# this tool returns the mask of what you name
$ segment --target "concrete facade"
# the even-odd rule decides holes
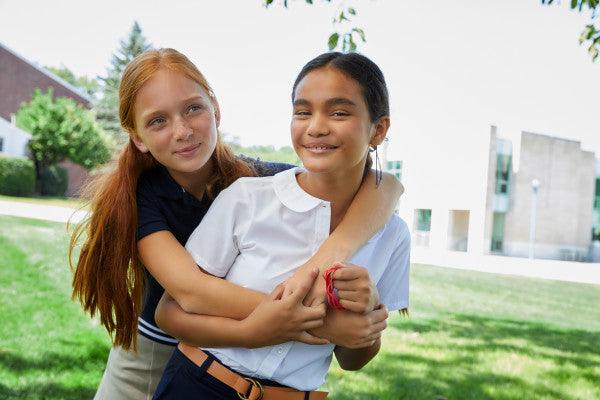
[[[512,141],[498,137],[496,126],[492,127],[489,135],[474,136],[468,144],[458,143],[453,147],[444,143],[439,144],[440,151],[434,155],[407,151],[411,158],[402,161],[402,181],[406,189],[397,212],[412,226],[413,244],[421,253],[428,252],[440,255],[463,252],[478,255],[492,254],[519,257],[528,257],[531,249],[530,242],[533,208],[532,180],[537,179],[540,185],[537,193],[533,256],[537,258],[578,261],[595,261],[592,229],[594,218],[600,211],[595,209],[594,191],[600,163],[592,152],[582,150],[579,142],[528,132],[521,132],[518,160],[514,160]],[[430,221],[420,221],[423,215],[430,215]],[[466,158],[463,153],[468,147],[470,154]],[[513,168],[513,160],[518,166],[518,170]]]
[[[534,178],[541,182],[537,198],[537,211],[534,252],[536,257],[555,259],[567,258],[578,260],[586,257],[591,241],[594,183],[595,185],[595,158],[593,153],[582,150],[579,142],[555,138],[549,136],[523,132],[521,139],[521,153],[518,172],[513,174],[510,197],[511,208],[506,214],[505,247],[503,254],[518,256],[527,256],[529,249],[530,223],[533,205],[533,193],[531,185]]]

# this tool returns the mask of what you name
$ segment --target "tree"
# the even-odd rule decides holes
[[[579,40],[580,44],[584,44],[588,46],[588,52],[592,58],[593,62],[597,60],[600,54],[600,23],[597,21],[598,13],[600,9],[600,0],[570,0],[570,8],[579,12],[583,12],[584,9],[590,12],[590,23],[586,25],[580,36]],[[554,0],[541,0],[542,4],[552,5],[555,1]]]
[[[23,104],[16,114],[17,126],[30,133],[32,137],[29,146],[33,158],[36,171],[36,190],[41,193],[41,178],[48,167],[66,159],[89,169],[108,161],[111,156],[112,143],[96,122],[93,113],[69,98],[63,97],[53,98],[53,89],[49,88],[45,94],[37,88],[31,101]]]
[[[358,13],[355,7],[346,6],[346,2],[339,2],[340,6],[335,13],[332,22],[335,30],[328,36],[327,44],[330,51],[337,48],[343,52],[355,52],[358,46],[357,43],[360,39],[361,43],[366,43],[366,35],[362,28],[351,25],[351,19]],[[263,0],[264,6],[268,8],[274,3],[274,0]],[[284,7],[288,9],[289,0],[281,0],[280,4]],[[304,0],[306,5],[314,5],[314,0]],[[321,2],[332,3],[332,0],[323,0]]]
[[[70,84],[85,91],[85,92],[92,97],[95,97],[98,92],[100,88],[100,84],[96,79],[90,78],[86,76],[77,77],[72,71],[62,64],[60,67],[56,67],[46,66],[46,69]]]
[[[116,52],[112,55],[111,66],[108,68],[106,76],[99,78],[103,83],[103,95],[96,108],[97,117],[100,124],[106,132],[110,134],[116,139],[122,139],[122,134],[118,114],[118,89],[122,73],[128,63],[134,58],[140,54],[152,48],[152,46],[143,35],[140,25],[135,21],[128,37],[120,41],[120,45]]]

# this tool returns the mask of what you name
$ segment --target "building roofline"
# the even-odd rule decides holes
[[[528,131],[521,131],[521,134],[527,134],[531,135],[540,136],[548,138],[555,140],[559,140],[561,141],[574,143],[580,146],[581,148],[581,142],[577,140],[569,139],[564,138],[555,136],[548,134],[539,133]]]
[[[26,63],[38,71],[50,78],[88,102],[89,106],[93,106],[95,102],[93,98],[81,89],[76,87],[68,82],[44,68],[40,66],[35,63],[28,60],[0,42],[0,47],[4,49],[8,52],[22,61]]]

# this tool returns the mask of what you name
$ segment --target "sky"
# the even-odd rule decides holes
[[[348,1],[343,3],[359,10],[354,23],[365,30],[368,43],[360,45],[359,51],[373,59],[384,72],[390,90],[392,122],[388,159],[401,159],[416,148],[442,150],[446,144],[460,143],[452,149],[461,157],[468,153],[469,143],[489,136],[490,125],[496,125],[500,136],[513,140],[517,149],[521,130],[581,141],[583,148],[600,154],[600,62],[593,63],[585,48],[579,45],[578,38],[590,16],[569,10],[567,4],[543,6],[539,0],[419,1],[391,0]],[[297,73],[307,61],[326,50],[327,39],[333,28],[331,22],[341,2],[308,6],[301,0],[292,1],[288,10],[278,4],[266,9],[260,0],[84,1],[66,1],[0,0],[0,42],[22,56],[42,65],[66,66],[79,75],[104,75],[118,43],[130,30],[134,20],[139,22],[146,37],[155,47],[172,47],[184,53],[199,67],[214,88],[222,110],[221,131],[240,138],[243,145],[259,144],[288,145],[291,110],[290,90]]]

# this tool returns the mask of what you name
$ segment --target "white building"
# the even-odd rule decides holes
[[[28,150],[27,145],[32,135],[20,129],[10,122],[0,117],[0,155],[11,156],[28,156]]]
[[[521,133],[519,160],[513,160],[513,146],[510,140],[499,138],[493,126],[490,134],[460,135],[464,143],[453,137],[441,135],[439,143],[425,143],[407,152],[408,156],[401,162],[386,160],[386,167],[400,167],[401,171],[393,170],[402,176],[402,181],[406,189],[399,206],[398,212],[412,228],[413,245],[424,251],[440,253],[449,252],[464,252],[476,255],[493,254],[512,256],[585,261],[599,258],[598,249],[594,250],[592,240],[600,240],[600,161],[596,160],[593,153],[582,150],[579,142],[526,132]],[[539,184],[536,196],[531,185],[535,179]]]

